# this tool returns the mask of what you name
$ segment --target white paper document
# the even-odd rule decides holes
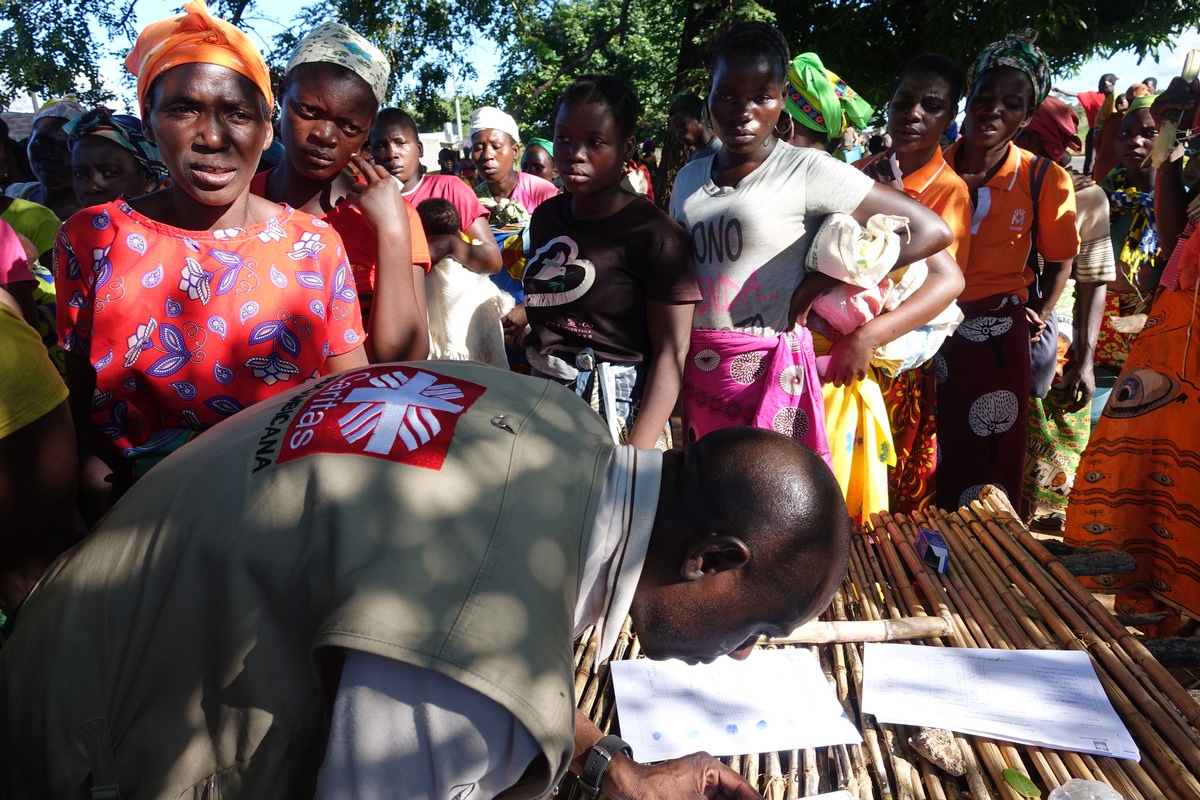
[[[642,761],[659,761],[703,750],[717,756],[776,751],[861,742],[861,735],[845,714],[814,657],[808,650],[766,650],[753,653],[745,662],[723,657],[708,665],[689,665],[677,660],[659,661],[646,660],[614,661],[611,665],[622,737],[631,744],[635,759]]]
[[[862,709],[882,722],[933,727],[1020,743],[1139,761],[1139,750],[1107,697],[1087,654],[1081,651],[1016,650],[944,648],[898,644],[870,643],[865,645]]]

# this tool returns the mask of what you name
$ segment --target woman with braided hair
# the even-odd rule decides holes
[[[697,273],[703,298],[696,311],[684,378],[683,401],[684,435],[689,442],[714,429],[734,425],[753,425],[774,429],[806,443],[830,459],[811,334],[802,324],[813,299],[837,281],[802,268],[816,226],[823,217],[838,212],[852,215],[860,224],[876,213],[908,217],[912,236],[900,238],[899,266],[924,257],[957,271],[945,250],[953,236],[938,215],[894,189],[882,185],[819,150],[795,147],[777,138],[782,124],[786,127],[785,88],[790,59],[786,40],[772,25],[750,21],[732,27],[716,45],[708,104],[713,130],[724,146],[713,155],[692,161],[679,172],[672,195],[671,213],[692,236]],[[958,288],[952,283],[923,286],[898,309],[880,316],[839,339],[832,347],[825,378],[839,387],[862,380],[875,348],[928,321],[954,299]],[[855,447],[852,441],[832,443],[839,447]]]

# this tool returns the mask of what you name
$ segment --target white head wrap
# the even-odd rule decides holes
[[[385,104],[390,68],[386,57],[376,46],[341,22],[327,22],[310,31],[297,45],[286,67],[286,72],[303,63],[334,63],[349,69],[363,79],[371,88],[379,105]]]
[[[520,144],[520,135],[514,118],[507,113],[495,107],[486,106],[475,109],[472,114],[471,123],[471,135],[481,130],[490,129],[498,130],[507,134],[518,144]]]

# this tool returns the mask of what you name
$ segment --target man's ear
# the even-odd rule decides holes
[[[681,567],[681,575],[687,580],[692,581],[701,579],[714,573],[740,568],[750,561],[750,549],[741,538],[725,535],[702,538],[690,545],[685,554],[685,560]]]

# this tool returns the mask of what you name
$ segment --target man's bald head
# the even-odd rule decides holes
[[[700,660],[735,651],[748,640],[762,634],[779,634],[823,611],[845,574],[852,528],[839,486],[825,462],[809,448],[787,437],[762,429],[730,428],[712,432],[669,460],[646,565],[633,608],[635,622],[648,655]]]

